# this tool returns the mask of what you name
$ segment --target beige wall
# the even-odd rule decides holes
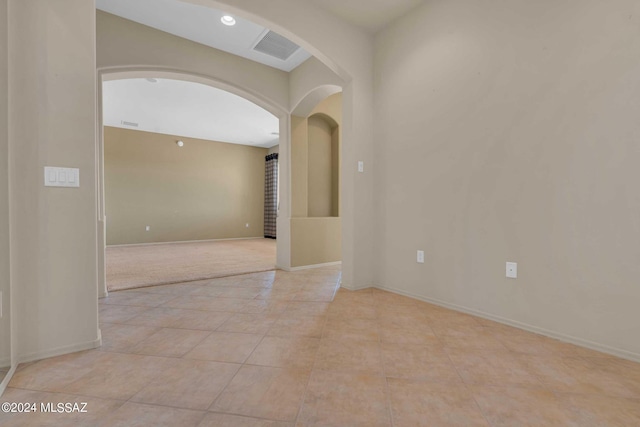
[[[308,217],[321,217],[338,216],[338,206],[337,202],[339,194],[337,182],[338,178],[338,154],[339,148],[337,136],[340,130],[336,127],[332,128],[332,124],[325,118],[319,115],[308,117]]]
[[[637,285],[640,274],[639,170],[640,100],[640,37],[640,4],[634,0],[596,1],[497,1],[450,0],[430,1],[376,36],[376,183],[380,193],[376,210],[378,284],[413,295],[469,309],[552,334],[640,359],[640,289]],[[505,278],[505,261],[518,262],[519,276],[516,280]],[[425,249],[426,263],[416,264],[416,249]]]
[[[104,128],[105,163],[105,202],[107,217],[107,245],[142,243],[254,237],[263,237],[264,209],[264,181],[266,148],[254,147],[110,127]],[[179,148],[176,143],[180,138],[185,144]],[[144,231],[148,224],[151,231]]]
[[[331,210],[330,215],[336,217],[340,217],[340,205],[341,177],[340,173],[341,165],[341,132],[340,127],[333,127],[331,133]]]
[[[9,111],[8,115],[10,180],[11,274],[17,335],[16,339],[18,355],[23,361],[95,346],[98,342],[97,304],[96,189],[96,148],[95,7],[92,1],[78,0],[9,0]],[[77,167],[80,171],[80,188],[45,188],[43,184],[44,166]]]
[[[279,153],[279,145],[275,145],[275,146],[269,148],[268,150],[268,154],[269,154]]]
[[[290,72],[289,76],[290,86],[290,107],[293,114],[305,117],[309,115],[311,110],[328,97],[336,93],[341,91],[345,82],[337,75],[315,57],[310,57],[308,60]]]
[[[341,260],[341,222],[340,218],[334,217],[332,218],[292,218],[291,225],[291,246],[294,250],[292,252],[291,267],[297,267],[337,262]]]
[[[0,319],[0,369],[9,365],[11,348],[10,343],[10,274],[9,217],[8,166],[8,138],[7,125],[8,103],[8,56],[7,45],[8,41],[7,0],[0,0],[0,290],[2,297],[1,308],[3,315]],[[0,383],[3,377],[0,373]]]
[[[340,172],[342,165],[340,153],[341,153],[340,133],[342,122],[342,93],[336,93],[323,100],[310,110],[310,117],[291,116],[291,204],[292,217],[323,216],[338,216],[340,211],[340,184],[341,176]],[[325,144],[316,144],[309,140],[323,140]]]
[[[296,267],[321,264],[340,261],[342,256],[341,225],[342,221],[339,217],[339,197],[340,143],[340,125],[342,121],[342,93],[337,93],[325,99],[313,108],[310,117],[292,116],[291,147],[291,201],[292,207],[291,232],[291,266]]]
[[[308,163],[308,121],[306,117],[291,116],[291,214],[292,217],[308,217],[308,171],[307,167]]]
[[[342,154],[343,150],[342,141],[343,117],[343,94],[339,92],[329,96],[316,105],[311,111],[310,116],[317,115],[321,117],[329,118],[333,127],[331,133],[331,188],[332,202],[331,216],[342,216],[341,209],[341,200],[344,198],[341,192],[343,188],[342,183],[342,175],[341,171],[343,168]]]

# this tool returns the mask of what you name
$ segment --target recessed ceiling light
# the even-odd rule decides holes
[[[231,16],[227,15],[224,15],[221,19],[221,21],[224,25],[231,26],[235,25],[236,24],[236,20]]]
[[[279,132],[271,132],[271,135],[279,136]]]
[[[157,83],[158,80],[154,78],[146,78],[147,81],[151,83]]]

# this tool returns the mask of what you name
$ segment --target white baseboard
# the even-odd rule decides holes
[[[18,356],[18,363],[25,363],[48,358],[62,355],[75,352],[97,348],[102,345],[101,332],[98,328],[98,338],[95,340],[56,348],[40,352],[34,352]]]
[[[390,287],[378,286],[374,286],[375,288],[406,296],[429,303],[461,312],[473,315],[535,333],[590,349],[636,362],[640,362],[640,354],[616,348],[579,338],[523,323],[462,306],[457,305],[431,298],[421,296]]]
[[[351,291],[357,291],[370,288],[373,286],[359,286],[342,282],[340,284],[341,289],[342,288]]]
[[[337,262],[333,262],[318,264],[308,265],[304,266],[292,267],[286,267],[276,266],[276,268],[286,271],[290,272],[303,270],[312,269],[330,266],[340,265],[343,263],[340,261],[335,261]]]
[[[10,381],[17,368],[17,364],[14,364],[9,370],[0,383],[0,396],[2,396]]]
[[[112,247],[124,247],[147,246],[155,245],[172,244],[199,243],[210,242],[225,241],[246,240],[267,239],[262,236],[256,236],[254,237],[232,238],[216,239],[194,240],[182,241],[160,242],[136,243],[132,244],[106,245],[107,248]],[[268,239],[271,240],[276,240],[274,239]]]
[[[96,340],[87,342],[60,347],[45,351],[26,354],[17,357],[17,362],[13,364],[0,384],[0,396],[4,393],[19,364],[22,363],[32,362],[36,360],[45,359],[70,353],[75,353],[76,351],[89,350],[100,347],[102,344],[102,334],[98,328],[98,337]]]

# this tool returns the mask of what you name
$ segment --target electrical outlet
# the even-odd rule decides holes
[[[249,223],[246,223],[245,226],[247,228],[249,228]]]
[[[358,161],[358,172],[362,173],[363,171],[364,173],[364,162],[362,161]]]
[[[145,228],[145,231],[150,231],[150,227],[148,224]]]
[[[513,262],[506,262],[506,277],[509,278],[517,278],[517,263]]]
[[[424,251],[422,250],[417,250],[417,263],[424,263]]]

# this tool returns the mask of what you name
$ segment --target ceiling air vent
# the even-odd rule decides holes
[[[291,55],[297,51],[300,47],[286,38],[274,32],[269,30],[256,44],[253,49],[254,50],[282,60],[287,60]]]
[[[121,121],[121,124],[126,126],[137,127],[138,127],[138,123],[126,121]]]

